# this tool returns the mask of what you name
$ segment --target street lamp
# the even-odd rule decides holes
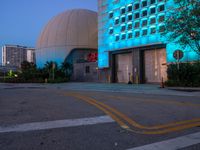
[[[6,64],[3,69],[4,71],[4,80],[5,82],[6,74],[5,76],[6,72],[6,66],[10,64],[9,60],[8,62],[7,60]]]

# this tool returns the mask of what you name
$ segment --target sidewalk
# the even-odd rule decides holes
[[[96,83],[76,82],[68,82],[70,83],[50,84],[10,84],[0,83],[0,90],[5,89],[19,88],[20,89],[27,88],[31,89],[37,88],[39,89],[46,88],[66,90],[86,91],[113,92],[132,93],[145,94],[162,95],[166,95],[185,96],[195,96],[200,97],[200,92],[199,88],[182,88],[178,87],[168,88],[169,87],[164,88],[160,88],[160,85],[150,84],[137,84],[139,85],[133,84],[129,85],[129,84],[108,83]]]

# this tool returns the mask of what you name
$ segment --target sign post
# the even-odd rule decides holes
[[[52,65],[53,73],[53,81],[55,77],[55,64],[54,61]]]
[[[174,50],[173,56],[177,61],[177,67],[179,71],[180,65],[180,60],[183,58],[184,54],[182,50],[176,50],[175,52]]]

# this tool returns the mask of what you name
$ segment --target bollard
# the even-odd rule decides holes
[[[161,81],[160,88],[164,88],[164,83],[163,78],[162,76]]]

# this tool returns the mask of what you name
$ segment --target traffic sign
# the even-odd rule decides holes
[[[179,60],[183,58],[184,54],[182,50],[176,50],[175,52],[174,50],[173,57],[177,60]]]

